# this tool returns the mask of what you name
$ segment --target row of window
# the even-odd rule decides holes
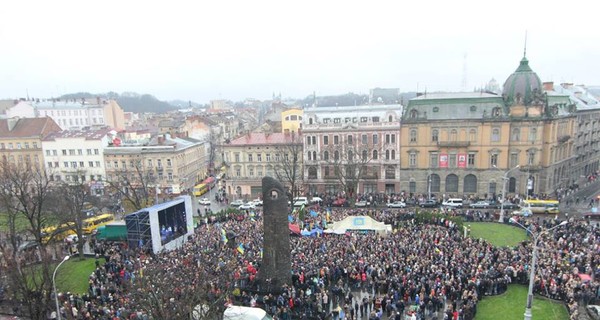
[[[70,156],[78,155],[81,156],[83,155],[83,149],[62,149],[61,152],[62,155],[65,156],[69,155]],[[86,150],[86,155],[99,155],[99,149],[85,149]],[[47,155],[45,156],[58,156],[58,150],[54,149],[52,150],[46,150],[45,154]]]
[[[360,134],[361,144],[366,145],[371,141],[373,145],[377,145],[379,142],[379,134],[371,134],[370,140],[368,134]],[[384,134],[383,137],[386,144],[396,144],[396,134]],[[307,145],[318,145],[319,136],[308,136],[306,141]],[[347,135],[346,138],[345,143],[352,146],[355,142],[355,135]],[[333,135],[333,145],[337,145],[343,143],[342,138],[338,135]],[[330,135],[323,135],[323,145],[330,145]]]
[[[85,161],[64,161],[63,163],[63,167],[66,168],[82,168],[86,167],[85,165]],[[53,161],[55,162],[48,161],[47,164],[48,168],[59,168],[59,161]],[[87,167],[100,167],[101,165],[100,161],[88,161],[88,163]]]
[[[262,162],[263,160],[263,154],[261,153],[251,154],[253,153],[249,153],[247,154],[246,154],[248,163],[249,162]],[[269,153],[265,153],[265,161],[267,162],[271,162],[273,158],[276,163],[277,162],[281,161],[281,155],[278,153],[275,154],[274,157]],[[235,162],[240,162],[241,157],[241,153],[234,153],[234,156]],[[283,155],[283,159],[288,160],[290,156],[286,153],[284,154]]]
[[[364,116],[359,118],[355,117],[348,117],[340,118],[342,117],[328,118],[323,118],[322,121],[323,124],[333,123],[338,124],[343,122],[344,123],[357,123],[360,119],[360,123],[365,123],[369,122],[369,117]],[[374,117],[370,117],[371,122],[374,123],[378,123],[381,121],[380,117],[376,116],[372,116]],[[394,117],[390,114],[388,117],[388,122],[392,122],[394,121]],[[313,118],[309,118],[309,124],[313,124],[314,122]]]
[[[361,151],[361,156],[360,160],[364,161],[375,160],[379,160],[379,153],[376,149],[370,152],[366,150]],[[385,150],[385,160],[396,160],[396,150]],[[317,151],[308,151],[307,154],[307,159],[310,161],[314,161],[319,160],[317,156]],[[333,151],[333,156],[332,160],[338,161],[341,159],[341,155],[340,151],[335,150],[337,151]],[[326,161],[330,160],[330,151],[323,151],[322,160]],[[343,160],[354,160],[354,154],[352,150],[348,150],[346,156],[347,154],[347,158]],[[371,160],[368,156],[372,156]]]
[[[380,167],[369,167],[367,165],[362,173],[362,178],[373,179],[379,179]],[[396,179],[396,168],[392,166],[385,167],[385,179]],[[337,168],[332,168],[328,166],[323,166],[325,167],[320,168],[324,177],[327,178],[333,177],[332,173],[336,172]],[[308,168],[308,179],[318,179],[317,173],[318,169],[317,167],[312,166]]]
[[[58,119],[54,119],[60,127],[73,126],[84,126],[89,125],[89,122],[87,118],[83,119],[76,118],[74,119],[69,119]],[[102,124],[104,123],[103,118],[92,118],[92,124]]]
[[[14,143],[11,142],[7,143],[0,143],[0,149],[10,149],[8,150],[17,149],[30,149],[30,145],[29,142],[22,142],[24,143],[19,142],[12,144]],[[37,142],[32,142],[32,148],[36,149],[37,148],[38,148]]]
[[[55,115],[55,110],[44,110],[44,115],[53,117],[54,116],[87,116],[88,114],[88,110],[91,115],[101,115],[103,111],[99,110],[93,109],[85,109],[83,110],[56,110],[56,114]]]
[[[18,163],[20,164],[24,162],[25,160],[25,163],[30,164],[31,162],[31,155],[18,155],[16,158]],[[9,161],[12,163],[16,162],[15,161],[15,157],[14,155],[10,155],[7,157],[6,155],[2,155],[2,161],[4,162]],[[33,158],[35,164],[39,164],[39,159],[38,155],[34,155]]]
[[[472,167],[476,167],[476,153],[460,154],[447,154],[429,153],[429,167],[434,168],[443,168],[447,167],[451,168]],[[536,151],[533,149],[527,152],[527,165],[536,165]],[[417,167],[418,160],[418,156],[416,152],[409,152],[409,167]],[[509,156],[510,167],[514,167],[519,164],[519,153],[511,153]],[[489,167],[498,167],[499,153],[492,153],[489,158],[490,162]]]
[[[127,167],[127,161],[125,160],[121,160],[119,165],[119,161],[115,160],[113,161],[106,161],[106,167],[109,168],[122,168],[126,169]],[[141,164],[140,160],[130,160],[129,163],[129,167],[131,168],[135,168],[137,164],[138,166]],[[147,159],[147,164],[148,168],[153,168],[154,166],[154,160],[152,159]],[[162,159],[156,159],[156,166],[157,168],[161,168],[163,167],[163,163]],[[171,166],[172,168],[172,160],[170,159],[166,159],[166,167],[170,168]]]
[[[65,175],[64,177],[64,181],[71,182],[84,182],[88,181],[86,175]],[[89,177],[89,181],[102,181],[102,175],[90,175]],[[51,175],[50,178],[51,181],[63,181],[63,176],[59,175]]]
[[[517,142],[521,140],[521,129],[517,128],[513,128],[511,134],[511,141]],[[499,142],[501,137],[499,128],[493,128],[491,133],[490,140],[492,142]],[[537,128],[530,128],[529,130],[528,141],[537,141]],[[431,142],[439,142],[440,131],[439,129],[433,129],[431,132]],[[469,131],[468,138],[470,142],[477,142],[477,129],[470,129]],[[410,133],[410,142],[417,142],[418,138],[418,134],[417,129],[411,129],[409,135]],[[458,130],[452,129],[449,134],[449,141],[458,141]]]

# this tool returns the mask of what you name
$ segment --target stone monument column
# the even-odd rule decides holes
[[[275,179],[270,177],[263,177],[262,182],[263,204],[263,257],[258,276],[262,288],[264,288],[268,291],[277,291],[283,284],[291,285],[291,264],[290,241],[290,234],[288,224],[288,199],[285,189],[281,183]]]

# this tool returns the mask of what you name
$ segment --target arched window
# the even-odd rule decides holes
[[[464,183],[463,190],[464,193],[477,193],[477,180],[476,176],[472,174],[468,174],[464,179]]]
[[[395,160],[395,150],[391,150],[391,159],[394,160]]]
[[[378,152],[377,150],[373,150],[373,160],[378,160]]]
[[[311,118],[313,117],[309,118],[309,124],[313,124],[313,118]]]
[[[511,140],[514,141],[519,141],[520,139],[520,129],[518,128],[513,128],[511,135]]]
[[[471,129],[469,132],[469,141],[472,142],[476,142],[476,131],[475,129]]]
[[[436,174],[431,174],[430,177],[431,191],[432,192],[440,192],[440,176]]]
[[[410,118],[415,119],[417,118],[418,114],[417,110],[414,109],[410,111]]]
[[[453,141],[457,141],[457,131],[456,129],[452,129],[450,133],[450,140]]]
[[[313,160],[317,161],[315,160],[317,160],[317,155],[316,151],[313,151]]]
[[[433,142],[437,142],[439,139],[439,130],[435,129],[433,130],[432,131],[431,141]]]
[[[347,154],[348,156],[348,160],[353,160],[353,154],[352,150],[349,150]]]
[[[389,115],[388,120],[388,122],[393,122],[393,116],[391,115]]]
[[[390,160],[390,150],[386,150],[386,158],[384,159],[389,160]]]
[[[492,113],[492,117],[500,117],[501,115],[501,109],[498,107],[494,108],[493,107]]]
[[[362,153],[362,159],[363,161],[367,161],[368,157],[368,153],[367,150],[363,150]]]
[[[309,150],[308,155],[308,160],[311,161],[312,159],[312,154]]]
[[[458,192],[458,176],[454,174],[450,174],[446,177],[446,181],[445,192]]]
[[[329,153],[328,151],[324,151],[323,154],[323,160],[328,161],[329,159]]]
[[[335,161],[339,161],[339,151],[335,150],[337,151],[334,151],[334,159]]]
[[[416,142],[417,140],[417,130],[413,129],[410,132],[410,142]]]
[[[508,192],[511,193],[516,193],[516,178],[514,177],[510,177],[508,183]]]
[[[531,128],[530,130],[529,137],[529,141],[536,141],[537,139],[537,128]]]
[[[317,168],[315,167],[309,167],[308,170],[308,178],[311,179],[317,179]]]
[[[494,142],[496,142],[500,141],[500,129],[496,128],[492,129],[491,141]]]

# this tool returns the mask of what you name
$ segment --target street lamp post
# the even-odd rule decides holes
[[[514,223],[518,225],[522,228],[529,232],[532,238],[533,244],[532,260],[531,262],[529,280],[528,294],[526,303],[526,307],[524,315],[524,320],[531,320],[532,318],[533,287],[534,286],[535,272],[537,260],[537,254],[538,248],[537,246],[539,237],[542,235],[547,233],[567,224],[568,223],[566,220],[555,226],[549,229],[542,231],[538,233],[534,233],[530,230],[514,219],[510,218],[510,222]]]
[[[56,306],[57,318],[59,320],[61,320],[61,315],[60,311],[59,304],[56,287],[55,280],[55,278],[57,271],[62,264],[68,260],[69,260],[70,256],[68,255],[64,257],[62,261],[58,264],[53,273],[52,280],[54,294]]]
[[[506,183],[508,179],[508,176],[510,172],[519,168],[519,164],[513,168],[505,172],[502,179],[503,179],[502,197],[500,210],[499,221],[500,223],[504,223],[504,203],[506,199]]]

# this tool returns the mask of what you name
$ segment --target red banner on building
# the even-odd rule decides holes
[[[466,168],[467,160],[467,156],[468,155],[460,153],[462,154],[458,154],[458,168]]]
[[[439,161],[439,167],[442,168],[447,168],[448,166],[448,154],[443,153],[445,154],[440,154]]]

